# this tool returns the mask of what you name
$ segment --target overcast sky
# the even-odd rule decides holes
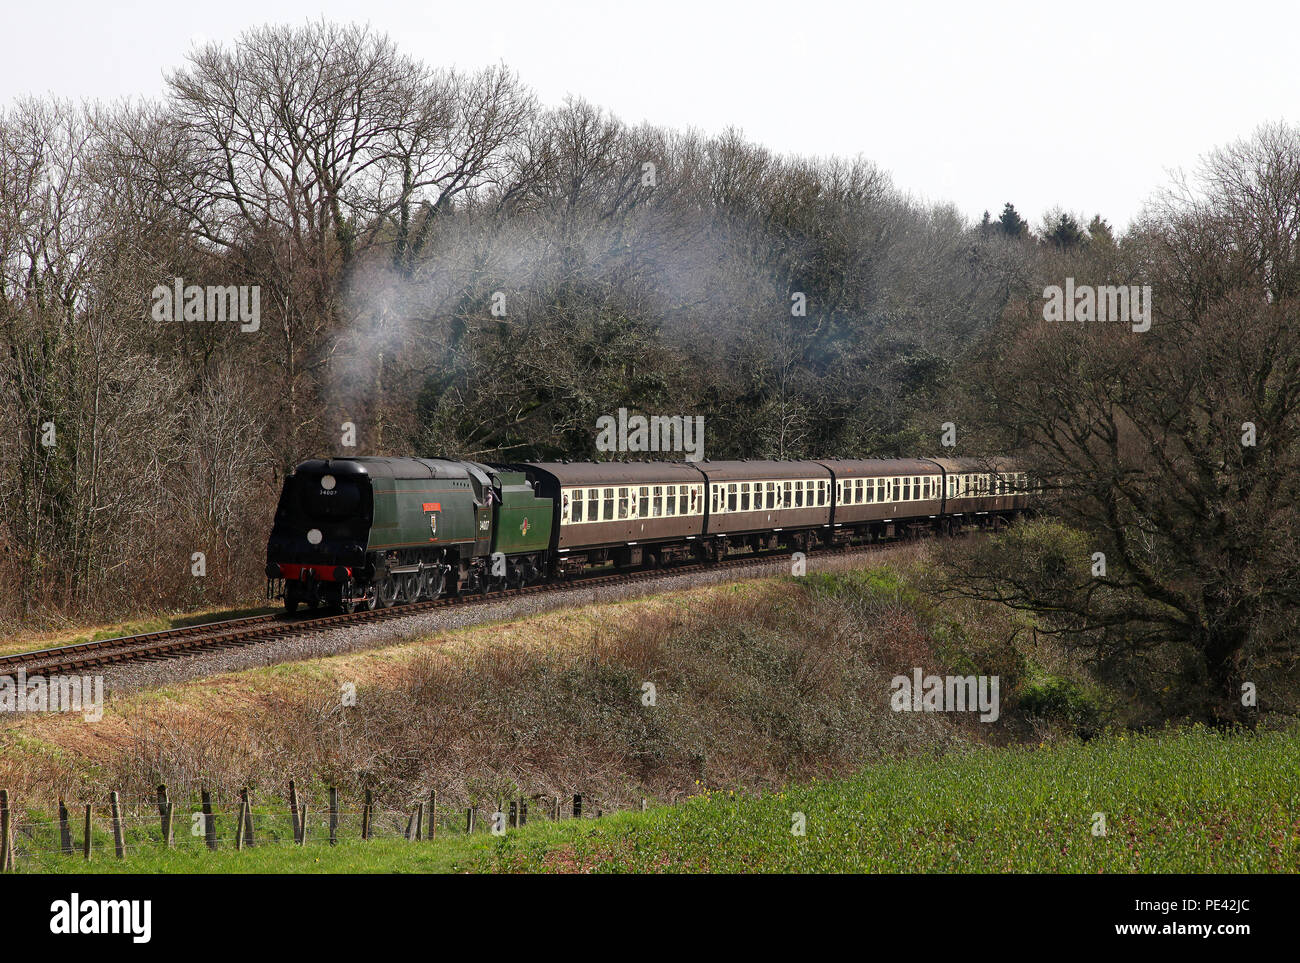
[[[0,61],[0,96],[6,102],[27,93],[103,99],[162,93],[164,72],[179,66],[194,41],[230,41],[250,25],[320,19],[367,22],[394,37],[404,51],[434,64],[476,67],[502,61],[520,73],[548,105],[576,93],[625,119],[716,132],[731,124],[777,152],[868,157],[889,171],[899,186],[925,199],[953,201],[972,220],[1010,200],[1034,224],[1054,204],[1124,226],[1176,168],[1193,168],[1202,154],[1271,120],[1300,121],[1300,73],[1293,59],[1300,9],[1292,0],[1217,2],[1088,2],[1057,9],[1047,2],[745,2],[562,3],[521,0],[469,4],[406,0],[228,0],[199,6],[168,0],[126,0],[116,3],[20,3],[4,10],[6,46]]]

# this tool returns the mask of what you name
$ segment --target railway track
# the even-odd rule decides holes
[[[743,567],[790,559],[788,550],[735,556],[715,563],[692,563],[665,568],[591,575],[567,580],[473,595],[452,596],[372,610],[318,616],[296,617],[278,614],[249,617],[0,656],[0,676],[14,676],[22,670],[29,678],[138,662],[167,660],[211,650],[238,647],[361,623],[397,620],[415,614],[445,607],[486,604],[526,595],[575,592],[611,585],[654,581],[704,571]],[[874,554],[903,543],[896,541],[812,551],[808,555],[834,557]]]

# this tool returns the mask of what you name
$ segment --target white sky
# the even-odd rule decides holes
[[[1202,153],[1276,119],[1300,122],[1300,73],[1294,58],[1300,7],[1289,0],[1163,3],[1103,0],[1057,9],[1049,1],[885,2],[737,2],[501,0],[480,5],[409,0],[231,0],[192,6],[173,0],[127,0],[119,2],[7,4],[0,70],[0,103],[26,93],[107,99],[161,93],[163,72],[180,65],[192,41],[229,40],[253,24],[319,19],[366,22],[394,37],[403,51],[433,64],[473,67],[504,61],[550,105],[572,92],[610,109],[624,119],[716,132],[731,124],[775,151],[869,157],[890,172],[899,186],[925,199],[953,201],[972,220],[1010,200],[1035,224],[1054,204],[1124,226],[1175,168],[1194,168]]]

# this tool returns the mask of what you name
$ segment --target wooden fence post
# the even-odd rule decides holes
[[[215,817],[212,806],[210,792],[205,788],[201,788],[201,803],[203,815],[205,842],[209,850],[215,851],[217,847],[217,837]]]
[[[573,818],[580,818],[582,813],[582,798],[581,794],[575,794],[573,798]]]
[[[163,819],[163,832],[164,842],[167,848],[174,848],[175,843],[174,832],[174,803],[168,799]]]
[[[525,826],[527,821],[528,805],[526,799],[521,798],[519,805],[519,827]]]
[[[61,854],[66,855],[71,855],[73,851],[72,837],[70,828],[69,813],[63,799],[58,799],[58,818]]]
[[[237,819],[236,832],[236,850],[241,852],[244,848],[244,837],[245,819],[247,812],[248,803],[246,795],[241,795]]]
[[[307,832],[307,805],[305,802],[300,805],[297,816],[299,828],[299,836],[298,841],[299,845],[305,845]]]
[[[157,790],[157,803],[159,812],[161,836],[164,844],[169,848],[174,847],[174,838],[173,805],[169,799],[165,785],[158,785]]]
[[[518,801],[511,799],[509,806],[509,816],[507,825],[511,828],[518,828],[519,822],[519,810]]]
[[[8,790],[0,789],[0,873],[9,871],[12,845],[11,840],[11,817],[8,794]]]
[[[241,790],[241,801],[243,812],[243,816],[239,830],[242,836],[244,843],[247,847],[253,847],[255,842],[253,822],[251,814],[251,800],[248,789],[246,787]]]
[[[415,842],[421,840],[422,834],[424,811],[424,802],[417,803],[417,808],[415,817],[414,838]]]
[[[436,816],[437,798],[437,794],[436,790],[431,790],[430,795],[427,838],[431,840],[435,839],[437,825]]]
[[[642,812],[646,812],[648,808],[648,802],[646,797],[642,797],[640,807]]]
[[[475,812],[473,806],[467,808],[466,815],[466,833],[471,835],[474,831],[475,821]]]
[[[87,803],[84,808],[84,826],[83,849],[83,859],[90,860],[92,856],[92,809],[91,804]]]
[[[332,846],[337,844],[338,812],[338,796],[336,787],[330,786],[328,790],[329,820],[329,844]]]
[[[288,787],[289,789],[289,805],[291,817],[293,837],[295,843],[301,843],[301,829],[299,819],[299,806],[294,779],[290,778]]]
[[[117,791],[112,791],[110,795],[110,802],[115,853],[118,859],[125,859],[125,846],[123,828],[120,809],[119,795]]]
[[[365,793],[365,801],[363,805],[362,818],[362,840],[369,840],[371,828],[371,817],[373,797],[371,790],[367,789]]]
[[[156,788],[157,805],[160,821],[160,830],[165,842],[166,834],[166,812],[168,800],[167,791],[165,784],[161,784]]]

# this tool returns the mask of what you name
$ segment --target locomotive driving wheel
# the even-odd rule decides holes
[[[399,580],[390,574],[387,574],[374,583],[374,597],[379,607],[386,608],[390,607],[397,603],[400,593],[400,587]]]
[[[434,565],[425,567],[421,574],[421,597],[429,599],[436,599],[441,595],[445,581],[445,575],[440,565]]]

